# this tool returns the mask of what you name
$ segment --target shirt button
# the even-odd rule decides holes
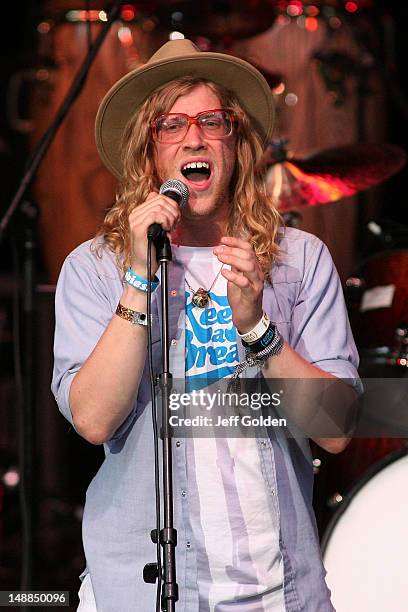
[[[181,445],[181,444],[180,440],[177,440],[176,443],[176,447],[180,447]]]
[[[186,497],[187,494],[185,490],[182,490],[181,493],[182,497]]]
[[[186,543],[186,548],[189,549],[191,548],[191,543],[192,542],[188,541]]]
[[[171,341],[171,345],[174,346],[176,346],[178,341],[176,339],[172,339]]]

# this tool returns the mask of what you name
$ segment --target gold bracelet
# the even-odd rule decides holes
[[[130,322],[135,325],[147,326],[147,314],[133,310],[129,308],[125,307],[119,302],[115,314],[124,319]]]

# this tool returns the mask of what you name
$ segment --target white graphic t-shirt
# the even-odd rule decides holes
[[[186,440],[187,456],[188,499],[191,523],[194,534],[197,557],[197,580],[200,601],[199,612],[254,612],[285,611],[283,587],[283,564],[279,546],[279,521],[271,506],[263,480],[256,438],[222,438],[213,436],[204,438],[193,437]],[[186,284],[186,383],[193,383],[195,388],[207,378],[218,379],[231,376],[239,360],[236,331],[232,321],[232,314],[227,297],[227,281],[220,273],[221,265],[211,248],[173,247],[173,258],[183,264],[187,281],[191,288]],[[208,291],[213,283],[207,308],[197,308],[192,302],[192,295],[200,286]]]
[[[232,322],[232,315],[226,294],[226,281],[221,274],[221,265],[217,258],[212,254],[212,248],[205,248],[199,250],[200,258],[199,264],[193,253],[187,261],[186,278],[191,288],[195,291],[200,287],[210,291],[209,295],[210,301],[206,308],[197,308],[192,302],[193,293],[186,283],[186,376],[190,381],[200,377],[210,377],[221,378],[230,376],[239,360],[236,337],[236,331]]]

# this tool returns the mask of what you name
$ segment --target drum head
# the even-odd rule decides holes
[[[352,329],[357,345],[361,349],[366,349],[382,347],[394,347],[396,340],[396,330],[400,325],[408,323],[408,249],[402,249],[376,253],[363,262],[353,277],[347,281],[346,295]]]
[[[408,554],[408,449],[395,453],[369,471],[366,477],[353,490],[331,522],[323,540],[323,558],[327,573],[327,582],[332,594],[332,602],[337,612],[383,612],[387,610],[394,612],[408,612],[408,595],[407,578]]]

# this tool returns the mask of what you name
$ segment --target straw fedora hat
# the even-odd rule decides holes
[[[121,177],[120,143],[126,125],[129,119],[148,97],[160,86],[174,79],[184,76],[201,77],[222,85],[234,92],[243,108],[251,119],[254,127],[264,142],[271,137],[274,120],[274,105],[271,91],[265,79],[257,69],[244,60],[225,54],[213,52],[201,52],[189,39],[177,39],[165,43],[142,67],[130,72],[123,77],[108,91],[99,108],[96,119],[95,132],[96,142],[100,156],[107,167],[117,178]]]

